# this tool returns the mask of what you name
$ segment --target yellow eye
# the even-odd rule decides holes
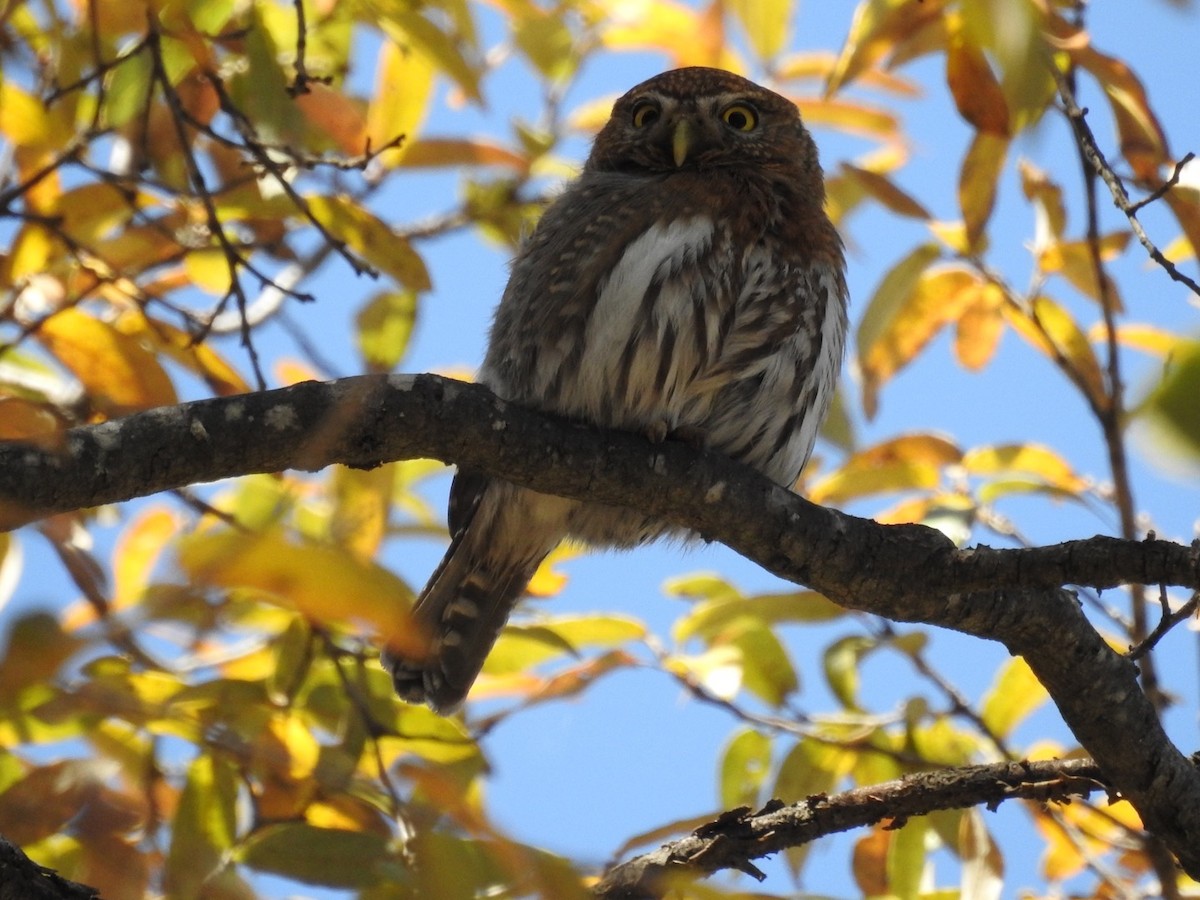
[[[660,111],[657,105],[653,102],[644,100],[639,102],[633,109],[631,120],[634,127],[640,129],[653,124],[660,116]]]
[[[757,113],[750,106],[736,102],[724,109],[721,114],[722,120],[732,129],[743,132],[749,132],[754,130],[758,123]]]

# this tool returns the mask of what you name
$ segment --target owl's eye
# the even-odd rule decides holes
[[[725,108],[721,113],[722,120],[731,128],[737,131],[746,132],[753,131],[758,125],[758,116],[754,109],[745,104],[735,103]]]
[[[634,127],[639,129],[647,127],[651,125],[660,118],[660,113],[659,107],[651,101],[644,100],[636,104],[632,113],[631,120]]]

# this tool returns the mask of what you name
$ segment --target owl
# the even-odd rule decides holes
[[[638,432],[657,440],[678,437],[726,454],[790,488],[805,465],[832,397],[843,354],[847,300],[842,243],[824,208],[824,185],[816,148],[793,102],[738,75],[699,66],[667,72],[638,85],[617,100],[578,178],[552,203],[518,254],[495,316],[479,380],[505,400],[599,426]],[[464,699],[515,604],[541,561],[567,536],[595,546],[629,548],[673,531],[666,523],[635,510],[551,496],[472,472],[459,472],[452,485],[449,505],[450,547],[414,606],[413,616],[428,649],[419,658],[388,650],[382,656],[400,697],[448,713]]]

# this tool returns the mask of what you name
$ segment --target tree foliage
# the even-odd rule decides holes
[[[4,7],[0,94],[0,342],[0,439],[9,442],[1,518],[12,531],[0,536],[0,590],[30,594],[46,573],[23,567],[22,543],[45,542],[79,600],[8,615],[0,671],[0,832],[38,863],[114,897],[245,898],[267,890],[265,874],[362,897],[583,896],[744,896],[745,881],[691,879],[782,851],[785,867],[765,885],[780,896],[810,875],[810,841],[858,826],[844,870],[864,895],[993,897],[1012,890],[984,806],[1020,800],[1026,846],[1039,845],[1041,885],[1086,896],[1197,893],[1198,863],[1179,846],[1196,813],[1162,808],[1162,785],[1137,784],[1139,742],[1160,733],[1183,666],[1163,665],[1172,631],[1195,611],[1200,568],[1186,548],[1157,541],[1133,489],[1132,426],[1185,465],[1200,457],[1200,347],[1179,323],[1200,242],[1200,188],[1189,155],[1174,155],[1145,84],[1115,48],[1096,46],[1082,4],[1028,0],[861,0],[836,50],[795,52],[793,2],[496,3],[299,0],[50,0]],[[577,97],[585,68],[648,52],[657,66],[714,65],[745,71],[793,97],[820,141],[866,151],[824,154],[831,212],[854,251],[885,271],[873,291],[858,297],[853,368],[801,490],[811,501],[926,530],[886,530],[780,499],[685,447],[663,449],[663,482],[637,439],[572,432],[432,381],[354,381],[304,388],[338,369],[323,353],[319,312],[332,305],[349,320],[362,371],[381,377],[404,365],[417,316],[433,316],[430,247],[463,231],[512,248],[607,112],[611,97]],[[397,701],[376,657],[379,635],[402,633],[413,588],[396,562],[443,528],[426,490],[444,466],[414,455],[413,446],[448,462],[477,462],[564,492],[621,491],[621,479],[577,471],[620,470],[656,510],[696,525],[695,484],[707,485],[711,533],[805,587],[748,593],[717,573],[681,575],[664,588],[687,605],[666,630],[623,611],[527,614],[506,628],[464,715],[447,719]],[[620,856],[683,837],[629,867],[598,867],[517,841],[488,806],[489,734],[553,701],[586,702],[598,681],[646,668],[735,721],[717,755],[715,793],[724,812],[630,836]],[[1040,365],[1037,402],[1079,410],[1096,434],[1086,454],[1016,436],[970,444],[915,420],[866,442],[856,436],[945,345],[961,372],[997,371],[1006,334]],[[920,90],[949,98],[966,138],[956,171],[939,173],[948,201],[907,189],[914,141],[900,113]],[[860,611],[951,626],[1013,650],[981,697],[968,697],[930,653],[930,635]],[[528,80],[543,104],[496,134],[434,133],[426,121],[450,107],[466,118],[512,77]],[[1036,529],[1081,509],[1119,540],[1000,556],[955,551],[987,539],[1027,548],[1014,509]],[[1104,766],[1068,757],[1109,752],[1097,736],[1142,705],[1154,726],[1124,737],[1134,761]],[[1128,675],[1131,696],[1069,697],[1071,669],[1092,666]],[[913,676],[892,709],[877,708],[868,661],[888,656]],[[530,586],[535,598],[564,592],[573,547],[556,552]],[[403,199],[432,181],[449,186],[436,216],[406,216]],[[1074,733],[1074,743],[1027,729],[1052,697]],[[1000,230],[994,214],[1006,185],[1025,204],[1026,232]],[[1074,585],[1095,629],[1077,641],[1062,585]],[[380,383],[403,389],[390,424],[369,420]],[[311,284],[333,268],[357,282],[341,296],[314,296]],[[904,240],[865,240],[854,221],[893,221]],[[1030,635],[1012,604],[1037,602],[1027,621],[1067,624]],[[1029,157],[1029,135],[1053,144],[1054,169]],[[939,851],[957,860],[954,879],[929,881]],[[823,677],[831,708],[819,713],[805,682]],[[1130,366],[1151,358],[1149,382],[1131,390]],[[416,444],[380,449],[408,421]],[[804,673],[796,632],[821,668]],[[1088,659],[1054,661],[1056,651],[1085,646]],[[124,504],[162,486],[173,494]],[[282,400],[264,388],[298,383]]]

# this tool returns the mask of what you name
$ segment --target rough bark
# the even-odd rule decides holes
[[[813,505],[727,459],[673,442],[654,444],[637,435],[600,431],[507,405],[482,388],[428,375],[355,377],[328,383],[309,382],[281,390],[184,404],[70,432],[58,451],[0,445],[0,521],[10,527],[42,515],[112,502],[231,476],[288,469],[317,470],[334,463],[365,467],[416,456],[441,459],[552,493],[638,507],[724,543],[782,577],[814,588],[842,605],[902,621],[938,625],[997,642],[1025,657],[1053,698],[1068,725],[1118,792],[1136,806],[1147,827],[1167,843],[1191,877],[1200,878],[1200,771],[1171,744],[1137,681],[1136,664],[1110,648],[1090,625],[1066,585],[1106,588],[1134,582],[1200,588],[1200,549],[1162,541],[1135,542],[1099,537],[1028,550],[958,549],[938,531],[921,526],[886,526]]]

